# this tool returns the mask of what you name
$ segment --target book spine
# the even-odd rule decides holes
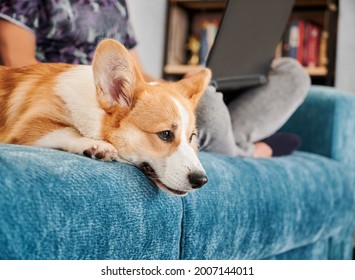
[[[308,46],[310,35],[311,27],[309,22],[306,22],[305,24],[304,41],[303,43],[304,45],[303,57],[302,62],[303,65],[306,66],[308,65]]]
[[[329,36],[328,32],[324,30],[321,32],[321,36],[319,50],[319,66],[323,66],[323,67],[327,66],[328,62],[327,51],[327,44]]]
[[[302,64],[303,64],[304,48],[304,36],[305,22],[302,20],[301,19],[298,23],[298,33],[299,33],[298,37],[297,60]]]
[[[299,27],[297,22],[292,22],[290,26],[289,43],[289,57],[291,57],[295,59],[297,59],[298,46],[299,42]]]
[[[311,67],[315,67],[318,65],[319,53],[319,48],[320,36],[321,32],[320,27],[312,23],[309,23],[310,27],[308,28],[310,28],[308,36],[309,36],[307,42],[307,59],[306,57],[307,66]]]
[[[214,42],[218,27],[215,23],[206,21],[207,22],[204,22],[203,26],[200,32],[200,43],[199,60],[199,64],[201,65],[205,65],[206,63],[207,57],[211,49]]]
[[[185,47],[187,39],[188,27],[187,25],[188,21],[188,16],[186,12],[182,9],[178,7],[173,7],[170,12],[170,20],[168,44],[167,57],[167,64],[172,65],[177,65],[182,64],[186,62],[186,47]]]
[[[201,65],[205,65],[208,53],[208,43],[207,32],[207,28],[205,27],[201,29],[200,34],[200,41],[199,58],[199,64]]]

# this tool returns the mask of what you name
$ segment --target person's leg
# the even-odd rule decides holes
[[[254,156],[254,143],[267,137],[279,129],[304,100],[310,84],[310,79],[298,62],[287,58],[282,58],[274,61],[271,70],[268,84],[264,86],[248,90],[241,94],[234,100],[228,104],[228,110],[223,100],[223,95],[215,90],[212,86],[208,87],[198,106],[196,113],[197,117],[197,127],[199,131],[199,139],[200,150],[219,153],[232,156]]]
[[[310,86],[310,78],[301,65],[296,60],[288,58],[274,59],[267,84],[259,87],[250,89],[245,91],[227,105],[230,113],[234,138],[237,145],[242,149],[249,152],[254,150],[254,143],[259,141],[275,133],[289,118],[304,100]]]
[[[199,150],[219,153],[231,156],[252,156],[245,151],[239,148],[235,143],[232,128],[230,115],[227,107],[223,100],[223,96],[222,93],[216,91],[215,87],[209,86],[206,90],[198,105],[196,112],[197,120],[196,118],[198,133]]]

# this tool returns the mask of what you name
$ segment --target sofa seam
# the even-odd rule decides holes
[[[184,239],[184,230],[185,212],[185,199],[183,198],[181,198],[182,213],[181,217],[180,230],[180,234],[179,251],[179,260],[183,260],[184,250],[184,243],[183,245]]]

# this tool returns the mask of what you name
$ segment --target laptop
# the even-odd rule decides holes
[[[294,4],[294,0],[229,0],[226,7],[222,20],[213,45],[207,59],[206,66],[212,70],[212,83],[218,90],[223,92],[234,91],[239,89],[261,85],[267,83],[271,63],[274,57],[276,48],[281,38]]]

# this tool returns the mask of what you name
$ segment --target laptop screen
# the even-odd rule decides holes
[[[228,82],[228,89],[233,89],[234,80],[236,89],[246,86],[250,86],[265,82],[277,45],[281,38],[294,3],[294,0],[229,0],[227,5],[214,43],[207,59],[207,65],[212,71],[214,81]]]

